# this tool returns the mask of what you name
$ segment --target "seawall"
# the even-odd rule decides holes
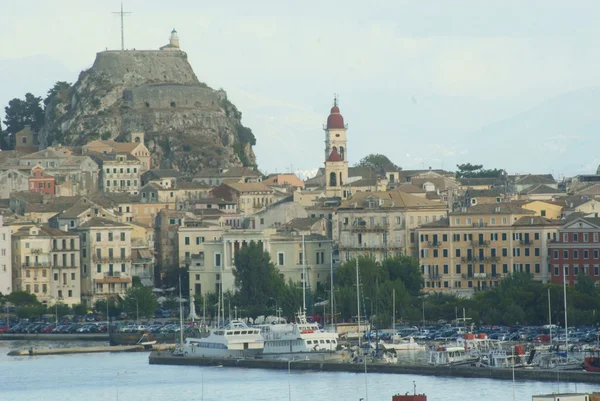
[[[513,376],[512,369],[465,367],[447,367],[422,365],[368,364],[366,369],[370,373],[407,374],[437,376],[496,379],[503,380],[512,380]],[[169,352],[153,351],[149,357],[149,363],[153,365],[222,366],[231,367],[288,370],[288,361],[255,359],[225,359],[219,358],[185,357],[173,356]],[[600,383],[600,374],[583,371],[566,371],[527,369],[514,369],[515,380],[554,381],[559,380],[565,382]],[[329,372],[350,372],[357,373],[364,372],[364,365],[360,364],[298,360],[289,364],[289,368],[295,370],[307,370]]]
[[[146,351],[149,349],[143,345],[128,345],[124,346],[109,346],[87,347],[65,348],[40,349],[32,348],[21,350],[13,350],[8,353],[9,356],[32,356],[57,355],[91,353],[111,352],[135,352]],[[151,348],[166,352],[175,348],[175,344],[155,344]]]

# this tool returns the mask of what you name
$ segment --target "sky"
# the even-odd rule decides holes
[[[257,139],[256,153],[259,168],[264,172],[311,171],[323,165],[324,124],[337,92],[342,113],[349,127],[347,152],[351,166],[369,153],[383,153],[404,169],[433,167],[454,170],[456,164],[469,162],[491,168],[506,168],[510,173],[553,172],[557,176],[596,171],[597,158],[595,103],[600,97],[596,92],[579,107],[570,107],[574,95],[600,87],[600,1],[433,0],[306,1],[244,0],[209,1],[201,0],[160,1],[154,0],[125,0],[124,8],[133,13],[125,17],[125,48],[155,49],[167,43],[172,28],[179,32],[180,42],[199,80],[216,89],[222,88],[243,114],[243,124],[253,129]],[[0,106],[28,92],[43,96],[56,80],[75,82],[80,71],[91,66],[97,51],[120,48],[120,26],[118,1],[32,0],[25,1],[7,0],[2,7],[3,18],[0,27]],[[509,150],[496,151],[496,144],[506,145],[506,127],[533,137],[533,147],[517,158]],[[558,110],[567,110],[560,118],[560,132],[553,121]],[[581,114],[581,109],[591,108],[589,113]],[[534,131],[527,131],[528,126],[539,127]],[[518,146],[519,138],[509,137]]]

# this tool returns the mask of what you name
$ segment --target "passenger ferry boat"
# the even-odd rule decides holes
[[[266,359],[298,359],[321,360],[341,359],[342,355],[336,351],[338,343],[338,335],[334,332],[321,331],[316,323],[309,323],[306,318],[304,312],[298,312],[295,323],[283,324],[267,324],[254,326],[259,328],[264,339],[264,349],[261,356]]]
[[[200,337],[188,337],[183,344],[182,351],[183,357],[204,357],[227,358],[252,358],[263,352],[264,346],[264,341],[259,329],[248,327],[245,322],[238,320],[233,320],[228,325],[223,328],[211,329],[200,332]]]

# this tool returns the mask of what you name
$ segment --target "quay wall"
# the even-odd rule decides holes
[[[482,368],[463,366],[455,367],[420,365],[373,364],[367,364],[367,372],[372,373],[403,374],[495,379],[504,380],[513,380],[513,369]],[[149,363],[155,365],[222,366],[231,367],[288,370],[288,361],[255,359],[232,359],[172,356],[169,352],[153,351],[149,357]],[[558,376],[562,382],[600,383],[600,374],[583,371],[565,371],[530,369],[514,369],[515,380],[556,381]],[[364,365],[360,364],[298,360],[289,364],[289,368],[295,370],[308,370],[328,372],[350,372],[357,373],[364,372]]]

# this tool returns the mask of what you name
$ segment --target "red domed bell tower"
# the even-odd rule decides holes
[[[347,127],[344,122],[344,119],[340,112],[337,96],[334,96],[334,104],[327,119],[327,123],[324,128],[325,134],[325,160],[326,182],[326,194],[330,197],[335,196],[344,197],[342,188],[348,176],[347,145],[346,133]]]

